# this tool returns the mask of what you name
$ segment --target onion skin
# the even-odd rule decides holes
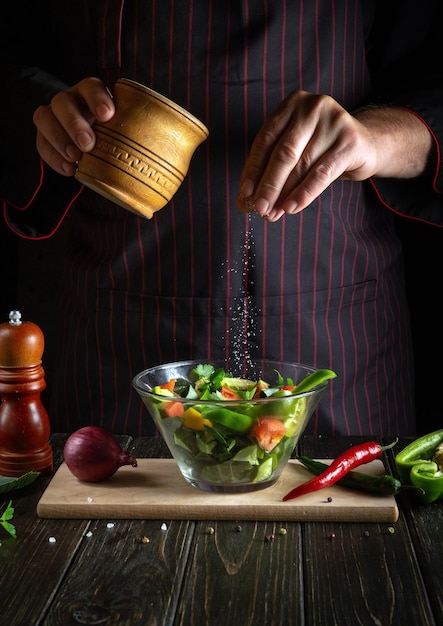
[[[102,427],[88,426],[79,429],[69,436],[64,447],[64,460],[68,468],[75,477],[84,482],[99,482],[107,480],[123,465],[131,465],[137,468],[137,460],[128,452],[123,450],[113,435]]]

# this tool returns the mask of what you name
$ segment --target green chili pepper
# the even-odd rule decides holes
[[[298,394],[303,393],[310,391],[320,385],[331,379],[335,378],[337,376],[335,372],[331,370],[326,369],[322,369],[307,375],[301,382],[299,382],[296,386],[294,393]]]
[[[443,464],[442,460],[443,434],[443,429],[423,436],[415,440],[396,455],[395,460],[401,481],[409,483],[421,489],[422,493],[418,491],[418,497],[425,503],[430,503],[443,498]]]
[[[336,484],[346,488],[355,489],[379,495],[397,495],[405,486],[397,479],[393,476],[388,474],[380,475],[371,475],[356,471],[349,471],[344,477],[339,480]],[[303,456],[298,456],[297,459],[310,471],[315,475],[319,475],[329,467],[328,464]]]
[[[320,474],[311,479],[305,483],[299,485],[283,496],[283,501],[290,500],[334,484],[344,477],[353,469],[368,462],[380,457],[384,451],[391,448],[396,445],[397,440],[386,446],[381,446],[378,442],[372,441],[361,443],[350,448],[333,460],[329,466]]]

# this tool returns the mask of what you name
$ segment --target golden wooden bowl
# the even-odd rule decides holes
[[[151,89],[128,79],[119,79],[113,88],[116,112],[112,119],[105,123],[94,122],[93,128],[96,135],[96,144],[93,150],[82,155],[75,175],[76,179],[108,199],[139,216],[149,218],[170,201],[182,183],[188,171],[191,159],[196,149],[208,136],[208,130],[205,125],[183,108]]]

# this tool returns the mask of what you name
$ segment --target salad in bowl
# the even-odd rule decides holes
[[[274,361],[229,366],[224,360],[208,363],[190,360],[166,364],[144,370],[134,377],[133,384],[166,442],[185,480],[194,486],[207,491],[232,493],[251,491],[268,487],[277,481],[330,380],[336,376],[331,370],[313,368],[305,365]]]

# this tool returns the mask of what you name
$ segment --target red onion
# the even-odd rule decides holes
[[[88,426],[79,429],[69,436],[64,446],[64,460],[71,473],[81,481],[90,482],[104,481],[110,477],[123,465],[137,466],[137,460],[128,452],[123,451],[121,447],[113,435],[102,427]]]

